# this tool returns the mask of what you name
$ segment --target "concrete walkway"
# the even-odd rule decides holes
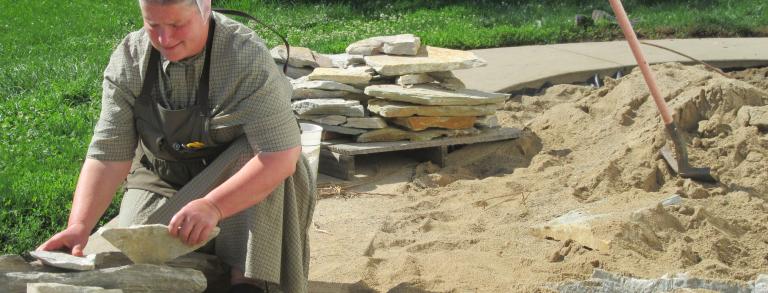
[[[488,66],[474,69],[453,71],[469,88],[492,92],[511,92],[528,88],[536,89],[548,82],[552,84],[583,82],[596,74],[601,76],[614,75],[619,69],[626,73],[637,65],[626,41],[614,41],[513,47],[473,50],[473,52],[488,62]],[[678,51],[720,68],[737,68],[763,66],[768,66],[768,38],[715,38],[713,39],[679,39],[646,41]],[[655,47],[644,45],[642,49],[649,63],[679,62],[687,64],[696,63],[686,58]]]

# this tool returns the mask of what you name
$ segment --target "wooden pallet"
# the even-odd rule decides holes
[[[351,179],[356,174],[355,165],[355,157],[360,155],[409,150],[417,150],[422,157],[442,167],[445,163],[449,146],[471,144],[514,139],[520,136],[521,130],[513,128],[499,128],[485,130],[479,134],[470,136],[437,138],[432,140],[415,142],[405,141],[360,143],[350,142],[346,140],[332,140],[323,142],[320,155],[319,172],[328,175],[346,180]]]

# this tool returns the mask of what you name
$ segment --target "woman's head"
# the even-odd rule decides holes
[[[195,55],[201,52],[205,46],[208,35],[208,23],[211,11],[210,0],[139,0],[144,22],[144,28],[149,34],[152,45],[167,59],[171,61],[178,61]]]

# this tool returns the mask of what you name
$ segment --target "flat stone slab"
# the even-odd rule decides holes
[[[27,293],[123,293],[123,290],[119,289],[105,289],[100,287],[82,286],[76,286],[63,284],[53,283],[27,283]]]
[[[349,117],[365,117],[365,112],[363,107],[358,100],[334,99],[309,99],[305,100],[299,100],[292,103],[293,110],[299,115],[339,115]]]
[[[309,89],[294,89],[292,93],[292,100],[309,99],[345,99],[362,100],[366,100],[371,98],[361,93],[354,93],[349,91],[335,90]]]
[[[373,142],[384,142],[405,140],[414,141],[425,141],[440,137],[454,137],[475,135],[481,132],[475,128],[458,130],[438,130],[410,131],[402,130],[397,128],[387,127],[388,128],[379,129],[367,132],[358,136],[356,141],[360,143]]]
[[[606,216],[604,215],[594,215],[584,211],[578,210],[574,210],[552,220],[546,224],[531,228],[531,234],[541,238],[550,238],[563,241],[571,239],[583,245],[602,251],[607,251],[610,247],[613,238],[613,234],[607,235],[601,235],[595,231],[593,221]]]
[[[345,84],[354,85],[367,85],[373,77],[372,71],[370,67],[365,66],[361,67],[351,67],[343,69],[341,68],[316,68],[312,73],[308,75],[308,80],[319,80],[334,81]]]
[[[435,116],[442,117],[449,116],[453,117],[458,116],[478,116],[495,115],[498,106],[494,104],[467,106],[428,106],[399,102],[395,102],[379,99],[372,99],[368,101],[368,110],[383,117],[398,117],[421,116]]]
[[[301,89],[313,89],[335,91],[344,91],[361,94],[364,92],[362,90],[349,85],[333,81],[325,80],[311,80],[307,77],[304,77],[296,79],[291,79],[290,82],[292,85],[294,90]]]
[[[344,53],[339,54],[325,55],[332,60],[334,67],[341,68],[346,68],[355,65],[365,65],[364,55],[359,55]]]
[[[396,124],[404,127],[410,130],[419,131],[431,128],[454,129],[463,129],[472,128],[477,118],[473,116],[467,117],[437,117],[415,116],[409,117],[400,117],[392,119],[391,121]]]
[[[743,106],[738,112],[738,121],[745,125],[754,126],[763,131],[768,130],[768,106]]]
[[[482,129],[495,128],[501,127],[500,126],[500,124],[496,115],[490,115],[486,116],[478,117],[476,121],[475,122],[475,126]]]
[[[436,80],[431,77],[425,73],[421,73],[419,74],[410,74],[401,76],[396,79],[396,84],[406,87],[418,84],[432,83]]]
[[[161,264],[193,251],[202,246],[217,236],[221,228],[215,227],[208,237],[208,239],[197,245],[191,246],[186,245],[178,238],[173,236],[169,233],[167,225],[155,224],[153,225],[143,225],[133,226],[126,228],[114,228],[102,229],[98,233],[104,238],[117,248],[136,264]]]
[[[377,72],[382,75],[389,76],[396,76],[421,73],[466,69],[486,66],[486,61],[480,58],[472,52],[435,47],[427,46],[422,46],[419,52],[416,56],[394,56],[386,55],[366,56],[365,59],[367,65],[372,67]]]
[[[328,125],[341,125],[347,122],[347,117],[339,115],[299,115],[299,119],[318,123]]]
[[[372,129],[378,129],[385,128],[387,124],[385,120],[379,117],[365,117],[363,118],[348,118],[346,123],[342,126],[351,128]]]
[[[410,34],[400,34],[402,35],[384,36],[379,36],[361,40],[351,44],[346,49],[346,53],[351,54],[367,56],[380,54],[399,55],[407,55],[412,56],[417,54],[421,46],[420,38]]]
[[[290,54],[288,64],[295,67],[332,67],[333,65],[332,60],[328,57],[315,52],[308,48],[302,47],[290,46]],[[284,63],[286,59],[287,52],[284,45],[279,45],[270,50],[272,56],[277,62]]]
[[[43,264],[54,267],[72,270],[82,271],[95,270],[95,256],[83,257],[77,257],[68,253],[45,251],[30,251],[30,255],[41,261]]]
[[[643,279],[623,276],[599,269],[595,269],[590,280],[582,281],[570,281],[556,286],[559,292],[577,293],[606,292],[689,292],[676,290],[705,290],[708,292],[728,292],[741,293],[764,292],[758,290],[756,285],[753,291],[752,286],[720,280],[713,280],[690,277],[685,274],[680,274],[670,277],[664,277],[656,279]]]
[[[321,123],[315,123],[317,124],[323,128],[323,131],[337,133],[347,135],[359,135],[367,132],[370,131],[366,129],[354,128],[347,127],[336,125],[329,125]]]
[[[0,274],[0,292],[7,293],[24,293],[28,283],[55,283],[79,286],[92,286],[110,289],[121,289],[127,293],[172,292],[183,292],[194,293],[203,292],[206,288],[206,279],[202,272],[191,269],[145,264],[139,264],[120,267],[90,271],[66,273],[19,272]]]
[[[489,93],[467,89],[455,91],[446,89],[436,85],[428,84],[422,84],[407,88],[397,85],[373,85],[365,88],[365,94],[371,96],[387,100],[411,103],[415,104],[424,105],[461,106],[493,104],[503,103],[510,96],[507,94]]]
[[[28,263],[22,257],[18,255],[2,255],[0,258],[0,273],[11,272],[21,272],[30,271],[34,268]]]

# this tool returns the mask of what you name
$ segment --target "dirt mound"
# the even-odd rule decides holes
[[[538,96],[518,96],[506,103],[498,116],[504,126],[527,128],[520,140],[464,147],[451,153],[446,168],[421,163],[412,171],[411,182],[403,183],[402,196],[387,198],[364,197],[358,204],[343,202],[363,211],[373,202],[379,215],[367,216],[368,229],[348,231],[344,240],[367,234],[365,253],[336,255],[340,259],[357,259],[359,270],[322,269],[310,273],[317,279],[342,280],[359,271],[359,282],[382,292],[404,284],[426,291],[473,291],[498,292],[543,290],[555,282],[587,279],[595,267],[627,275],[649,278],[684,272],[703,278],[718,278],[746,281],[765,271],[768,260],[768,203],[768,135],[743,114],[750,109],[763,109],[768,102],[768,93],[760,88],[762,71],[741,74],[746,81],[726,78],[699,67],[667,64],[652,66],[664,97],[672,108],[694,166],[710,166],[721,183],[703,184],[675,176],[658,153],[668,140],[662,122],[638,70],[618,80],[606,79],[604,88],[565,85],[553,86]],[[330,256],[322,251],[330,248],[336,236],[313,234],[313,254],[327,262]],[[332,215],[338,202],[320,201],[319,209]],[[561,237],[542,236],[541,227],[562,232]],[[339,218],[337,230],[347,228]]]

